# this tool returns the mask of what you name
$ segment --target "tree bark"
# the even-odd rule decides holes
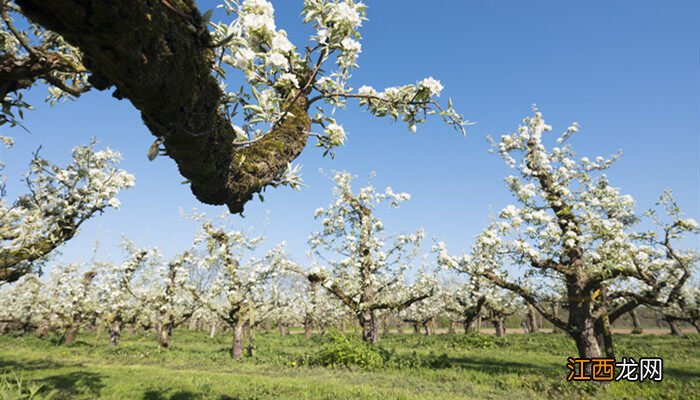
[[[233,143],[235,137],[231,122],[220,110],[223,93],[212,73],[213,55],[211,38],[193,0],[145,1],[71,0],[17,0],[24,15],[47,29],[60,34],[70,43],[80,49],[85,57],[84,64],[91,71],[90,84],[100,91],[115,85],[114,97],[128,99],[141,113],[143,121],[154,136],[161,138],[169,156],[177,163],[180,173],[189,180],[193,194],[203,203],[218,205],[226,204],[232,213],[241,213],[246,202],[284,171],[288,163],[296,158],[305,147],[309,128],[307,93],[300,95],[294,103],[285,105],[293,116],[287,118],[264,137],[246,147],[236,148]],[[300,83],[308,81],[310,72],[298,75]],[[290,92],[285,98],[292,99],[296,96]],[[170,3],[177,13],[165,5]]]
[[[113,346],[119,345],[118,344],[121,333],[121,326],[122,324],[120,319],[115,319],[117,320],[113,321],[110,327],[109,344]]]
[[[313,334],[313,321],[311,317],[307,316],[304,320],[304,335],[305,339],[311,339],[311,338]]]
[[[527,316],[528,332],[531,333],[537,333],[538,329],[535,311],[531,304],[527,304]]]
[[[66,330],[64,344],[68,346],[72,345],[75,341],[78,331],[78,327],[75,325],[70,325]]]
[[[431,336],[434,334],[433,323],[432,321],[428,321],[424,323],[424,327],[425,335],[427,336]]]
[[[448,328],[448,334],[455,334],[456,332],[455,326],[455,322],[451,320],[447,323],[449,323]]]
[[[600,348],[604,350],[607,358],[615,358],[615,353],[613,341],[611,328],[609,320],[607,313],[605,313],[597,319],[596,322],[597,340]]]
[[[170,341],[172,333],[172,327],[168,325],[161,325],[157,331],[158,337],[158,344],[163,348],[170,348]]]
[[[420,328],[418,323],[412,323],[413,329],[414,334],[420,334]]]
[[[555,319],[558,319],[559,317],[559,308],[557,303],[553,303],[552,306],[552,314]],[[552,332],[553,333],[559,333],[562,331],[555,325],[553,325]]]
[[[215,321],[211,323],[210,331],[209,336],[209,337],[213,339],[215,337],[217,329],[217,325],[216,321]]]
[[[243,354],[243,325],[240,321],[236,321],[232,326],[232,347],[230,353],[231,357],[236,360],[241,359]]]
[[[375,344],[378,338],[377,331],[377,327],[375,314],[372,310],[368,310],[361,313],[359,317],[359,321],[363,331],[363,339],[365,342]]]
[[[643,333],[643,329],[639,320],[636,310],[633,310],[628,313],[631,319],[631,320],[633,327],[631,333],[634,334],[639,334]]]
[[[497,319],[492,319],[492,323],[495,329],[495,333],[497,337],[504,337],[506,334],[506,330],[504,322],[504,320],[500,318],[495,318]]]
[[[671,331],[671,335],[675,336],[679,336],[681,335],[681,331],[677,324],[676,320],[670,317],[664,316],[664,321],[668,324]]]

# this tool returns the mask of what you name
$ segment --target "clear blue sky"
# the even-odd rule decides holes
[[[380,88],[407,83],[432,75],[446,85],[442,98],[453,97],[456,109],[475,122],[466,138],[437,122],[420,126],[417,134],[411,134],[404,125],[375,118],[352,107],[337,115],[349,133],[347,144],[338,151],[334,161],[310,145],[299,158],[307,188],[298,193],[286,188],[268,191],[264,204],[256,200],[246,205],[246,219],[234,217],[239,228],[267,234],[270,246],[285,239],[294,258],[304,262],[308,234],[320,225],[312,216],[314,209],[329,203],[331,195],[330,171],[345,169],[359,176],[358,187],[372,170],[377,172],[376,184],[411,193],[414,198],[400,209],[383,213],[388,231],[412,231],[419,227],[446,242],[454,252],[464,251],[487,222],[490,208],[498,210],[513,201],[502,180],[511,173],[501,159],[488,153],[487,134],[496,136],[514,130],[535,102],[556,132],[562,132],[570,122],[578,121],[582,129],[573,142],[579,156],[607,155],[621,149],[624,156],[609,173],[612,183],[635,197],[641,210],[650,206],[663,189],[672,188],[687,215],[700,220],[699,186],[700,80],[699,76],[700,2],[693,1],[471,1],[367,0],[369,20],[362,27],[363,49],[352,86],[367,84]],[[149,163],[145,155],[153,139],[141,122],[139,114],[128,102],[115,100],[106,92],[91,92],[78,101],[50,107],[43,102],[47,89],[38,86],[28,95],[37,110],[27,113],[25,122],[32,134],[15,131],[16,149],[0,152],[7,165],[11,197],[23,188],[18,178],[38,145],[44,145],[43,156],[58,162],[67,162],[72,146],[87,143],[92,136],[124,154],[123,167],[137,176],[137,186],[121,195],[122,207],[86,222],[80,235],[62,248],[62,260],[89,260],[94,240],[101,241],[103,256],[119,258],[119,240],[123,233],[142,245],[156,245],[169,256],[190,246],[195,226],[180,217],[178,210],[196,207],[215,215],[223,209],[199,204],[182,181],[172,160],[160,157]],[[302,47],[310,31],[300,21],[301,1],[274,1],[279,26],[287,30],[294,43]],[[202,10],[214,7],[215,1],[199,1]]]

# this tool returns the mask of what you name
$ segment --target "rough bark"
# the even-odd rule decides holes
[[[596,321],[597,340],[600,348],[604,350],[607,358],[615,358],[615,353],[610,322],[607,314],[603,313]]]
[[[602,356],[601,347],[598,336],[596,333],[596,321],[591,315],[589,303],[585,302],[579,305],[569,306],[570,318],[569,316],[570,329],[569,334],[575,341],[580,358],[593,358]]]
[[[206,204],[227,205],[231,212],[240,213],[248,200],[281,174],[289,162],[295,159],[305,147],[310,123],[306,93],[298,97],[294,104],[285,105],[293,115],[274,127],[264,138],[244,148],[236,148],[233,143],[235,137],[230,121],[220,110],[223,93],[212,73],[213,56],[211,38],[206,29],[201,28],[204,22],[193,0],[173,0],[169,2],[178,12],[169,9],[163,1],[149,0],[127,1],[87,0],[17,0],[23,13],[33,21],[61,35],[85,54],[85,66],[91,71],[90,84],[100,91],[115,86],[114,97],[128,99],[141,113],[143,121],[154,136],[164,139],[164,146],[169,156],[177,163],[180,173],[190,181],[192,193]],[[299,82],[308,81],[308,76],[299,76]]]
[[[374,311],[370,310],[361,313],[359,317],[359,322],[362,327],[363,335],[363,340],[368,343],[372,343],[373,344],[377,342],[378,336],[376,317]]]

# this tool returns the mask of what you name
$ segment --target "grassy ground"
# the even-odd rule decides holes
[[[659,383],[611,382],[566,382],[566,356],[574,356],[574,345],[566,336],[557,334],[511,335],[499,340],[489,335],[437,335],[430,337],[415,335],[388,335],[381,339],[385,364],[367,369],[358,368],[309,366],[321,350],[334,346],[328,337],[308,340],[297,334],[281,337],[275,333],[259,334],[257,338],[257,355],[236,363],[228,357],[229,337],[223,335],[211,340],[206,334],[182,330],[175,332],[172,349],[160,350],[151,335],[126,336],[119,347],[109,347],[104,336],[97,341],[92,334],[82,334],[72,347],[57,346],[54,341],[30,336],[19,338],[0,336],[0,373],[11,373],[42,386],[41,393],[53,392],[51,399],[142,399],[146,400],[209,399],[229,400],[236,399],[445,399],[629,398],[700,398],[700,337],[696,334],[679,337],[651,335],[615,335],[618,356],[659,356],[664,358],[664,380]]]

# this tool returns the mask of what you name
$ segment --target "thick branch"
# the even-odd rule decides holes
[[[482,275],[496,285],[502,288],[510,291],[518,295],[533,306],[541,315],[558,328],[564,330],[568,331],[568,324],[563,320],[553,315],[552,313],[548,312],[530,292],[516,283],[510,282],[489,271],[485,271]]]
[[[202,26],[204,22],[193,0],[169,1],[170,5],[181,13],[175,13],[161,1],[149,0],[114,1],[102,0],[17,0],[24,14],[33,21],[61,35],[85,54],[85,63],[92,73],[90,81],[96,89],[105,89],[112,85],[116,87],[115,97],[128,99],[139,110],[146,125],[154,136],[163,138],[168,155],[177,163],[180,173],[190,181],[192,193],[202,202],[217,205],[226,204],[231,212],[242,212],[245,203],[282,173],[289,162],[295,159],[305,146],[310,124],[307,112],[306,92],[289,106],[294,118],[287,118],[264,138],[239,151],[233,145],[235,136],[230,122],[220,109],[223,94],[211,71],[214,58],[209,34]]]

